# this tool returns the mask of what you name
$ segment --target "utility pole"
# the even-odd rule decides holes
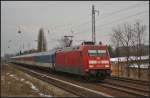
[[[98,12],[98,16],[99,15],[99,11],[97,9],[96,11],[93,4],[92,7],[92,43],[93,41],[95,45],[96,41],[96,37],[95,32],[95,12]]]
[[[22,30],[21,32],[21,27],[19,25],[19,30],[17,31],[19,35],[20,34],[19,38],[20,37],[19,39],[21,44],[21,36]],[[19,45],[19,49],[20,53],[19,52],[20,56],[22,52],[21,53],[22,49],[21,51],[21,45]]]

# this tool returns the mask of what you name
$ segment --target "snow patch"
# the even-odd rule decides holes
[[[25,80],[22,78],[19,80],[23,82]]]
[[[33,90],[38,91],[40,90],[38,89],[32,84],[31,87]]]
[[[6,75],[9,75],[11,73],[6,73]]]
[[[148,68],[149,64],[150,63],[145,63],[147,64],[142,64],[141,63],[140,68]],[[129,66],[132,67],[138,68],[138,65],[137,64],[133,64]]]
[[[127,58],[125,57],[117,57],[115,58],[111,58],[110,61],[113,62],[117,62],[119,58],[119,61],[127,61]],[[130,55],[129,60],[137,60],[135,59],[139,60],[140,58],[135,56],[131,56]],[[149,56],[141,56],[141,59],[144,60],[149,59]]]
[[[17,80],[19,80],[19,78],[15,77],[13,77]]]
[[[27,84],[30,84],[30,82],[28,81],[24,82]]]
[[[6,82],[9,84],[10,84],[10,82]]]
[[[9,76],[13,77],[14,79],[19,80],[18,76],[17,78],[16,75],[10,74]]]
[[[36,90],[34,91],[39,92],[39,89],[34,85],[32,85],[34,84],[28,81],[25,82],[25,83],[30,85],[31,87],[31,89]],[[45,97],[53,97],[51,95],[47,95],[42,93],[39,93],[40,96]]]
[[[1,80],[4,80],[4,76],[1,76]]]
[[[44,94],[43,93],[39,93],[39,95],[43,96]]]
[[[31,82],[27,81],[25,83],[30,85],[32,87],[30,88],[36,91],[38,91],[40,90],[35,87],[37,86],[34,86]]]
[[[45,97],[53,97],[50,95],[46,95],[42,93],[39,93],[40,96]]]
[[[17,77],[16,76],[16,75],[8,73],[6,74],[13,78],[17,80],[19,80],[23,82],[24,80],[25,82],[25,83],[31,86],[31,90],[32,89],[37,92],[39,92],[39,89],[34,85],[32,85],[34,84],[28,81],[25,81],[25,79],[21,78],[21,79]],[[47,95],[42,93],[39,93],[40,96],[45,97],[53,97],[51,95]],[[9,84],[10,84],[10,82],[6,82]]]
[[[11,74],[8,76],[14,77],[16,75]]]
[[[127,61],[127,58],[125,57],[118,57],[116,58],[111,58],[110,61],[115,63],[119,61],[118,60],[120,61],[118,62]],[[129,62],[131,60],[139,60],[140,58],[135,56],[130,56],[129,58]],[[149,64],[150,63],[144,63],[146,64],[142,64],[141,63],[140,68],[148,68]],[[141,59],[144,60],[150,59],[149,58],[149,56],[142,56]],[[129,66],[132,67],[138,68],[138,65],[137,64],[133,64]]]

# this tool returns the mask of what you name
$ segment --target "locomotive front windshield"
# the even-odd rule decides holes
[[[88,50],[89,57],[90,56],[104,56],[106,54],[106,50]]]

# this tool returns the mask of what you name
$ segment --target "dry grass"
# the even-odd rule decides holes
[[[12,66],[8,67],[8,65],[4,65],[3,67],[2,65],[2,69],[1,78],[2,76],[1,81],[1,96],[7,96],[5,97],[10,96],[39,96],[37,92],[36,92],[30,88],[30,85],[26,84],[27,83],[21,82],[18,78],[18,77],[16,73],[18,73],[14,68],[13,70]],[[14,77],[12,77],[10,76],[13,75],[17,76],[16,80]]]
[[[125,64],[121,63],[120,65],[122,66],[119,67],[119,71],[118,69],[118,65],[117,64],[113,64],[111,68],[112,72],[112,76],[118,76],[119,73],[119,77],[123,77],[130,78],[139,80],[148,81],[149,81],[148,70],[148,69],[143,68],[142,67],[140,72],[141,76],[139,79],[138,74],[138,68],[130,68],[129,73],[130,74],[129,77],[127,75],[127,67],[126,69]]]
[[[11,64],[1,64],[2,71],[1,74],[1,96],[4,97],[14,96],[15,97],[19,96],[26,97],[39,97],[44,95],[42,94],[46,95],[50,95],[56,97],[74,97],[75,95],[69,93],[58,88],[54,86],[37,79],[17,69]],[[32,83],[36,88],[37,89],[32,89],[30,84]],[[25,79],[23,80],[21,82],[21,79]]]

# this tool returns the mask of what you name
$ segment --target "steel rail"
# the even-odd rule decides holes
[[[109,83],[104,83],[106,82],[98,84],[96,85],[101,86],[108,88],[112,88],[110,89],[116,90],[130,94],[138,97],[148,97],[148,92],[146,91],[141,91],[138,89],[137,91],[135,88],[131,88],[126,86],[115,85],[112,83],[113,84]]]
[[[112,76],[111,79],[114,80],[122,81],[134,83],[146,86],[148,86],[148,82],[146,81],[138,80],[126,78],[120,77],[116,77]]]

